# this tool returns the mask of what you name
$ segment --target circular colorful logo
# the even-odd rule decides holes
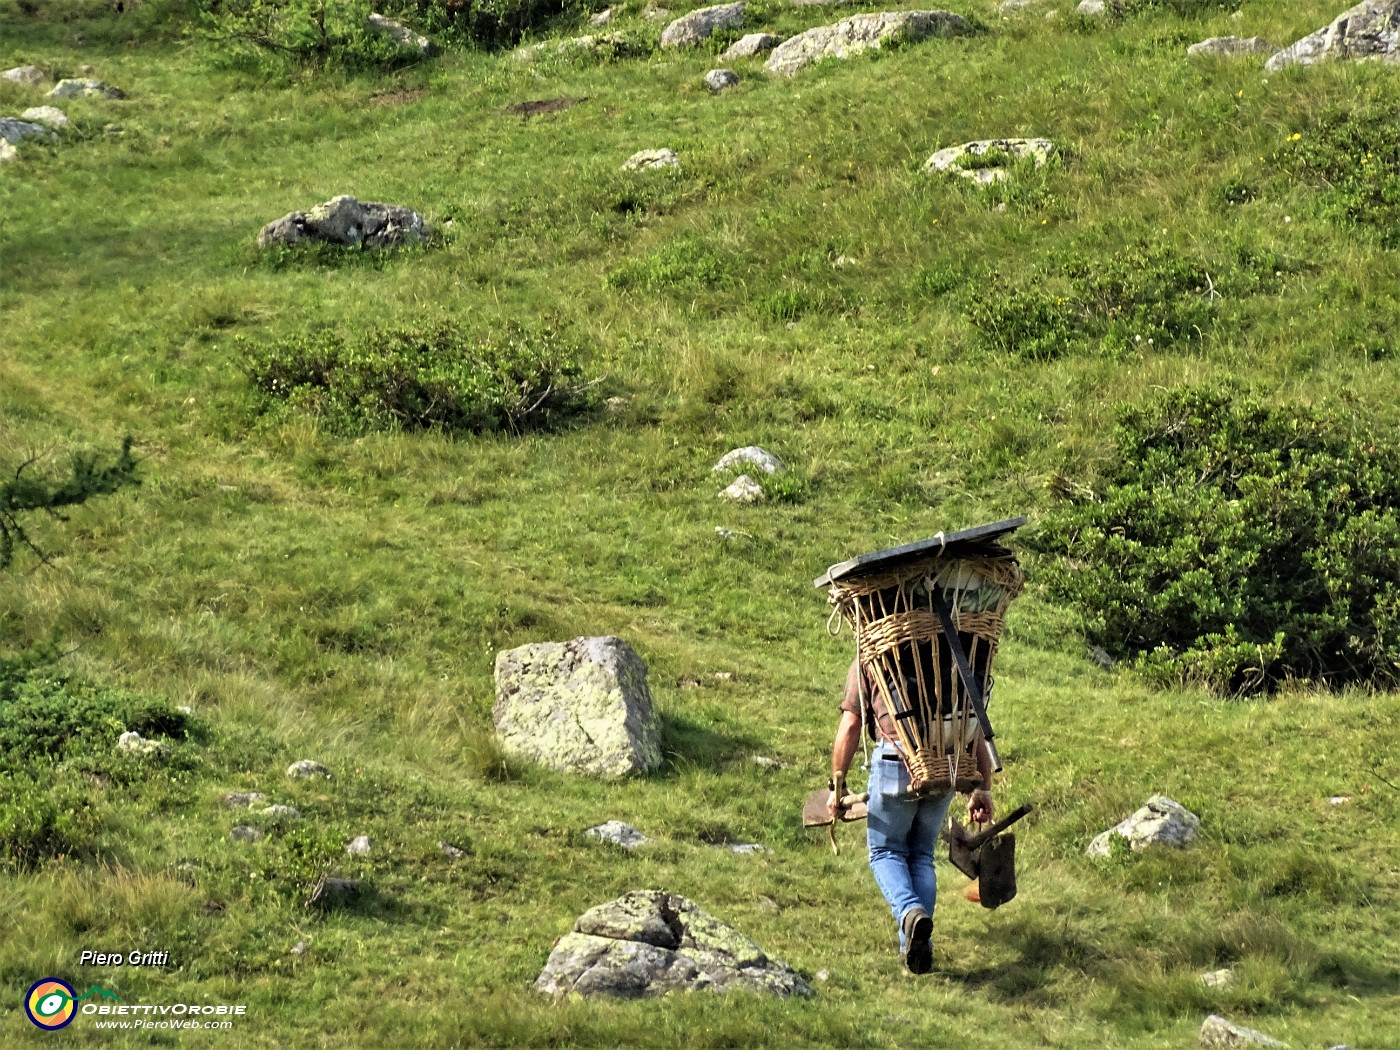
[[[66,982],[56,978],[45,978],[32,985],[25,997],[25,1011],[30,1021],[42,1029],[49,1030],[61,1029],[71,1023],[76,1013],[76,996],[74,988]]]

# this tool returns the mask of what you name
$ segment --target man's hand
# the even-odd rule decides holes
[[[846,808],[842,803],[841,799],[844,792],[844,784],[840,788],[831,792],[828,802],[828,810],[833,822],[839,821]]]
[[[983,789],[975,789],[968,802],[968,818],[970,822],[981,823],[987,823],[992,821],[994,814],[994,803],[990,791]]]

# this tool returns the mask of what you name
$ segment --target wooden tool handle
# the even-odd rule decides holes
[[[1033,805],[1029,802],[1023,804],[1009,815],[994,823],[984,830],[966,841],[966,847],[970,850],[975,850],[1016,822],[1033,811]]]

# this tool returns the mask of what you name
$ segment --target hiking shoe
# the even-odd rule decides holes
[[[926,974],[932,969],[932,949],[931,945],[932,919],[924,909],[916,906],[907,912],[902,921],[902,928],[904,936],[904,947],[902,955],[906,968],[913,974]]]

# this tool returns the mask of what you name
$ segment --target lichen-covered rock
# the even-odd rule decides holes
[[[1237,36],[1211,37],[1187,47],[1187,54],[1193,56],[1208,56],[1231,57],[1272,52],[1274,48],[1268,41],[1261,37],[1242,38]]]
[[[1274,72],[1291,65],[1309,65],[1332,59],[1377,59],[1387,62],[1400,61],[1400,0],[1364,0],[1337,17],[1331,24],[1303,38],[1272,56],[1266,64],[1265,71]]]
[[[0,139],[12,145],[16,145],[25,140],[31,138],[49,139],[53,137],[52,131],[42,124],[11,118],[0,118]]]
[[[502,746],[510,754],[562,770],[609,778],[656,769],[662,762],[659,723],[652,705],[645,662],[627,643],[616,637],[587,637],[563,643],[550,642],[527,645],[497,654],[495,670],[497,700],[492,714]]]
[[[121,735],[116,746],[117,750],[122,753],[142,757],[167,758],[171,752],[170,745],[165,742],[143,738],[138,732],[130,731]]]
[[[330,779],[332,775],[331,771],[323,764],[315,760],[303,759],[293,763],[286,769],[286,775],[293,779],[308,779],[313,778]]]
[[[811,995],[811,989],[784,961],[769,958],[752,940],[706,913],[687,898],[657,890],[635,891],[585,912],[575,923],[574,931],[558,941],[534,987],[550,995],[604,995],[632,999],[659,996],[673,990],[726,990],[734,988],[782,996]]]
[[[604,823],[586,830],[587,836],[617,845],[625,849],[630,850],[649,843],[649,839],[636,829],[627,823],[615,820],[609,820]]]
[[[1087,849],[1089,856],[1105,857],[1110,855],[1112,838],[1116,835],[1126,838],[1133,850],[1142,850],[1154,845],[1182,848],[1196,840],[1200,825],[1200,818],[1167,796],[1155,795],[1150,798],[1144,806],[1113,828],[1096,836]]]
[[[28,108],[21,115],[22,120],[41,124],[56,130],[63,129],[70,126],[70,120],[63,111],[54,106],[41,106]]]
[[[293,212],[264,226],[256,238],[260,248],[275,245],[293,246],[310,242],[318,242],[371,249],[379,249],[423,242],[428,236],[428,227],[422,216],[406,207],[374,202],[362,202],[351,196],[341,195],[305,212]]]
[[[434,52],[434,44],[429,38],[413,31],[403,24],[377,13],[371,13],[366,20],[366,28],[388,38],[403,51],[415,53],[421,57],[427,57]]]
[[[770,51],[781,43],[781,38],[773,34],[767,33],[753,33],[745,35],[725,50],[720,57],[725,60],[756,57]]]
[[[91,78],[62,79],[48,94],[49,98],[57,99],[86,97],[113,100],[120,100],[126,97],[124,92],[99,80]]]
[[[892,40],[917,40],[936,35],[955,35],[970,32],[970,25],[961,16],[945,11],[899,11],[855,15],[830,25],[813,28],[788,39],[772,51],[764,67],[771,75],[792,76],[808,65],[826,58],[844,58],[882,45]]]
[[[1217,1015],[1209,1015],[1204,1022],[1199,1034],[1200,1046],[1217,1050],[1240,1050],[1240,1048],[1274,1048],[1274,1050],[1287,1050],[1285,1044],[1259,1031],[1235,1024]]]
[[[346,853],[352,855],[364,856],[369,855],[372,851],[371,841],[367,835],[360,835],[351,840],[344,849]]]
[[[230,834],[230,838],[237,842],[254,843],[262,840],[264,836],[263,830],[249,825],[240,825],[232,828]]]
[[[739,503],[750,503],[762,501],[765,497],[764,489],[746,473],[736,478],[732,483],[719,493],[719,497]]]
[[[1203,986],[1213,989],[1227,989],[1233,986],[1236,980],[1234,971],[1228,968],[1207,972],[1200,975],[1199,980]]]
[[[728,88],[736,86],[739,82],[739,77],[732,71],[725,69],[712,69],[705,74],[704,81],[712,92],[718,93]]]
[[[262,792],[251,791],[247,792],[230,792],[225,794],[222,799],[224,804],[235,808],[245,808],[250,807],[254,804],[265,800],[266,796]]]
[[[622,166],[623,170],[632,171],[661,170],[667,168],[679,168],[679,160],[677,154],[671,149],[650,149],[640,151],[629,157]]]
[[[781,461],[771,453],[759,446],[748,446],[734,449],[724,455],[717,461],[712,469],[715,472],[721,472],[747,465],[752,466],[769,475],[782,472],[784,467]]]
[[[260,808],[253,812],[258,816],[270,820],[292,820],[299,819],[301,815],[297,808],[289,805],[279,804],[272,804]]]
[[[16,159],[18,155],[16,149],[7,141],[0,139],[0,164],[8,163]]]
[[[924,172],[953,174],[986,185],[1005,180],[1010,174],[1005,166],[970,162],[972,158],[983,158],[990,154],[1000,154],[1014,161],[1030,157],[1036,167],[1043,167],[1056,152],[1056,145],[1048,139],[1038,138],[979,140],[939,150],[930,156],[924,166]]]
[[[30,65],[11,68],[0,73],[0,80],[31,86],[35,86],[41,84],[45,78],[43,72],[37,67]]]
[[[745,3],[734,2],[691,11],[668,24],[661,34],[660,43],[662,48],[691,47],[700,44],[719,29],[741,24],[745,13]]]

